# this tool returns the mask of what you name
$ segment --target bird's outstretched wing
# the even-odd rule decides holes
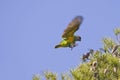
[[[74,35],[74,34],[79,28],[79,27],[83,20],[83,17],[81,16],[76,16],[68,25],[66,29],[64,31],[62,35],[62,38],[67,38]]]

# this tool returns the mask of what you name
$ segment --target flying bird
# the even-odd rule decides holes
[[[55,48],[66,47],[72,48],[71,49],[77,45],[75,42],[77,41],[81,41],[81,37],[79,36],[74,35],[74,34],[79,28],[83,20],[83,17],[81,16],[76,16],[68,25],[67,27],[64,31],[62,35],[62,40],[59,44],[55,46]]]

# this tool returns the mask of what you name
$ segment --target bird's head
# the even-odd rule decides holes
[[[79,36],[75,36],[75,41],[81,41],[81,37]]]

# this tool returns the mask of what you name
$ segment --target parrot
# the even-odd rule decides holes
[[[77,36],[73,34],[78,30],[80,26],[83,21],[83,17],[81,16],[76,16],[68,25],[66,29],[64,31],[62,35],[62,40],[59,44],[55,45],[55,48],[60,48],[65,47],[63,48],[67,47],[71,48],[71,49],[75,47],[77,45],[76,42],[77,41],[81,41],[81,36]]]

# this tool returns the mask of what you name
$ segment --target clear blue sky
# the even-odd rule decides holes
[[[31,80],[33,75],[34,74],[38,73],[42,74],[42,72],[48,70],[59,73],[63,72],[67,72],[71,69],[75,68],[81,62],[80,58],[82,54],[86,52],[91,48],[98,49],[103,46],[101,41],[103,37],[109,36],[114,37],[113,30],[116,27],[120,26],[120,1],[118,0],[64,0],[12,0],[0,0],[0,80]],[[71,51],[69,48],[54,49],[54,46],[60,42],[62,33],[63,31],[71,20],[78,15],[82,15],[84,18],[83,24],[82,24],[80,29],[76,32],[77,35],[81,35],[83,41],[77,43],[80,45],[76,47]]]

